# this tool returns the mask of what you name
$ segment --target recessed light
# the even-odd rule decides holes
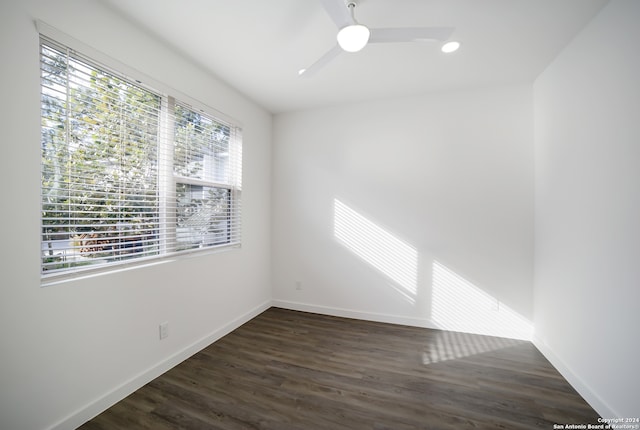
[[[460,42],[454,41],[450,41],[446,43],[441,47],[441,51],[445,53],[452,53],[458,50],[460,46]]]

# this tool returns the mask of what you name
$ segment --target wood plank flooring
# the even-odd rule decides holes
[[[82,430],[142,429],[332,429],[552,429],[554,424],[578,424],[597,423],[598,415],[573,389],[530,342],[363,321],[271,308],[236,330],[164,374],[82,426]]]

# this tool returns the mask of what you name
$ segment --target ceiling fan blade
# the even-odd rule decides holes
[[[407,28],[384,28],[370,29],[370,36],[369,43],[382,43],[409,42],[431,40],[443,41],[449,39],[452,34],[453,34],[454,28],[450,27],[411,27]]]
[[[322,3],[327,13],[335,23],[338,28],[341,29],[347,26],[355,23],[353,18],[348,8],[343,0],[322,0]]]
[[[301,69],[298,73],[300,77],[309,77],[313,75],[341,53],[343,50],[337,45],[327,52],[314,63],[306,69]]]

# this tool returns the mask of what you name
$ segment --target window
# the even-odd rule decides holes
[[[240,244],[241,160],[241,133],[239,128],[165,94],[159,93],[42,36],[41,41],[41,216],[42,239],[41,266],[43,276],[106,266],[183,252]]]

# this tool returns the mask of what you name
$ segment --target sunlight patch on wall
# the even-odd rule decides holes
[[[334,204],[334,236],[341,244],[370,265],[388,277],[396,285],[396,289],[413,302],[417,293],[418,254],[417,249],[398,238],[360,214],[336,198]]]
[[[432,320],[440,329],[519,339],[530,340],[533,332],[531,322],[527,320],[492,296],[435,260],[433,264],[432,313]]]

